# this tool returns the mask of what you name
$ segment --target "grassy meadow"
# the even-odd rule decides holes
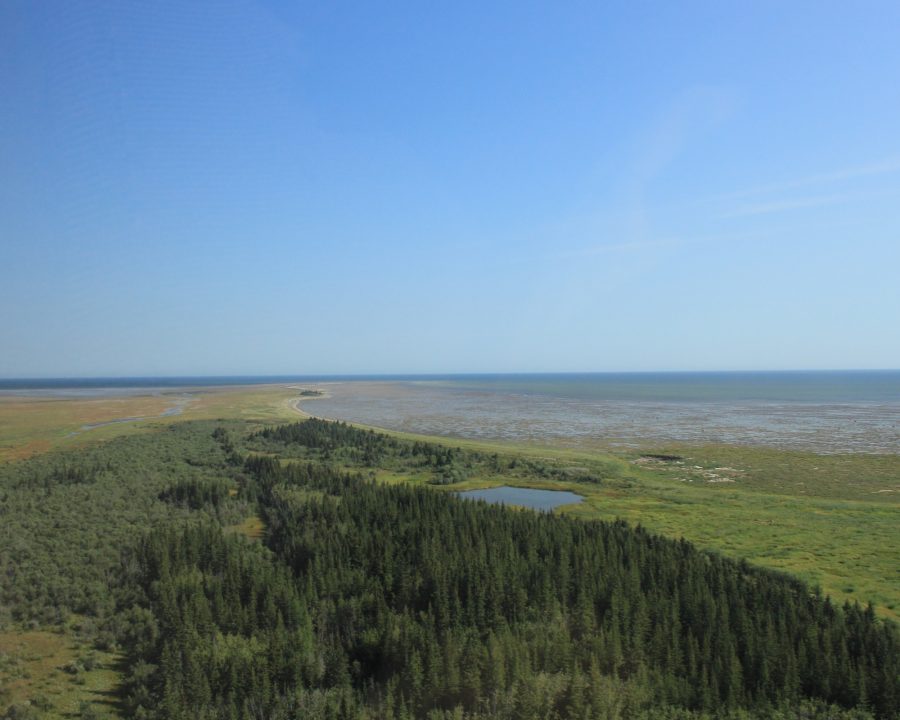
[[[81,638],[76,628],[71,625],[66,628],[29,630],[0,631],[0,675],[5,693],[2,702],[12,705],[28,702],[44,718],[83,717],[116,717],[118,708],[117,691],[121,678],[118,666],[120,658],[117,654],[98,650],[87,640]]]
[[[72,448],[125,435],[137,433],[179,421],[222,418],[255,419],[272,422],[297,417],[288,403],[296,397],[298,391],[279,385],[188,388],[153,394],[105,398],[55,397],[25,397],[0,394],[0,461],[21,459],[50,450]],[[178,414],[162,415],[173,406],[181,408]],[[129,418],[141,419],[125,422],[117,422]],[[98,426],[84,430],[89,424]]]

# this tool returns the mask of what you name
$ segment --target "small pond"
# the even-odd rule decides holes
[[[459,497],[477,500],[483,500],[490,503],[523,506],[542,511],[550,511],[559,506],[578,503],[583,500],[583,496],[567,491],[560,491],[533,489],[507,486],[500,486],[491,488],[458,492]]]

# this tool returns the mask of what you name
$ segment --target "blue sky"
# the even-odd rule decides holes
[[[898,368],[900,354],[900,4],[893,2],[528,3],[46,2],[4,1],[0,15],[0,376],[861,368]]]

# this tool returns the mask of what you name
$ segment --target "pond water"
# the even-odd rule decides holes
[[[491,488],[458,492],[459,497],[477,500],[483,500],[491,503],[521,506],[543,511],[550,511],[557,507],[581,502],[583,497],[572,492],[534,489],[506,486],[500,486]]]
[[[83,432],[115,424],[128,423],[151,419],[157,416],[133,416],[120,418],[89,424],[82,425],[80,429],[69,433],[70,437]],[[176,404],[165,409],[158,417],[172,417],[182,414],[183,410],[192,401],[192,396],[185,392],[181,397],[175,400]]]

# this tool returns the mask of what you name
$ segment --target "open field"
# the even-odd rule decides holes
[[[30,706],[40,712],[40,717],[49,718],[83,717],[90,713],[96,718],[117,717],[115,689],[121,678],[116,667],[118,655],[99,651],[79,639],[77,633],[67,627],[64,631],[53,632],[39,630],[0,632],[0,707],[30,701]]]
[[[287,404],[298,392],[283,385],[240,386],[169,389],[158,393],[148,390],[146,394],[114,397],[27,397],[0,394],[0,461],[20,459],[48,450],[75,447],[124,435],[145,431],[149,428],[184,420],[227,418],[249,418],[271,421],[295,417]],[[168,410],[174,414],[164,415]]]

